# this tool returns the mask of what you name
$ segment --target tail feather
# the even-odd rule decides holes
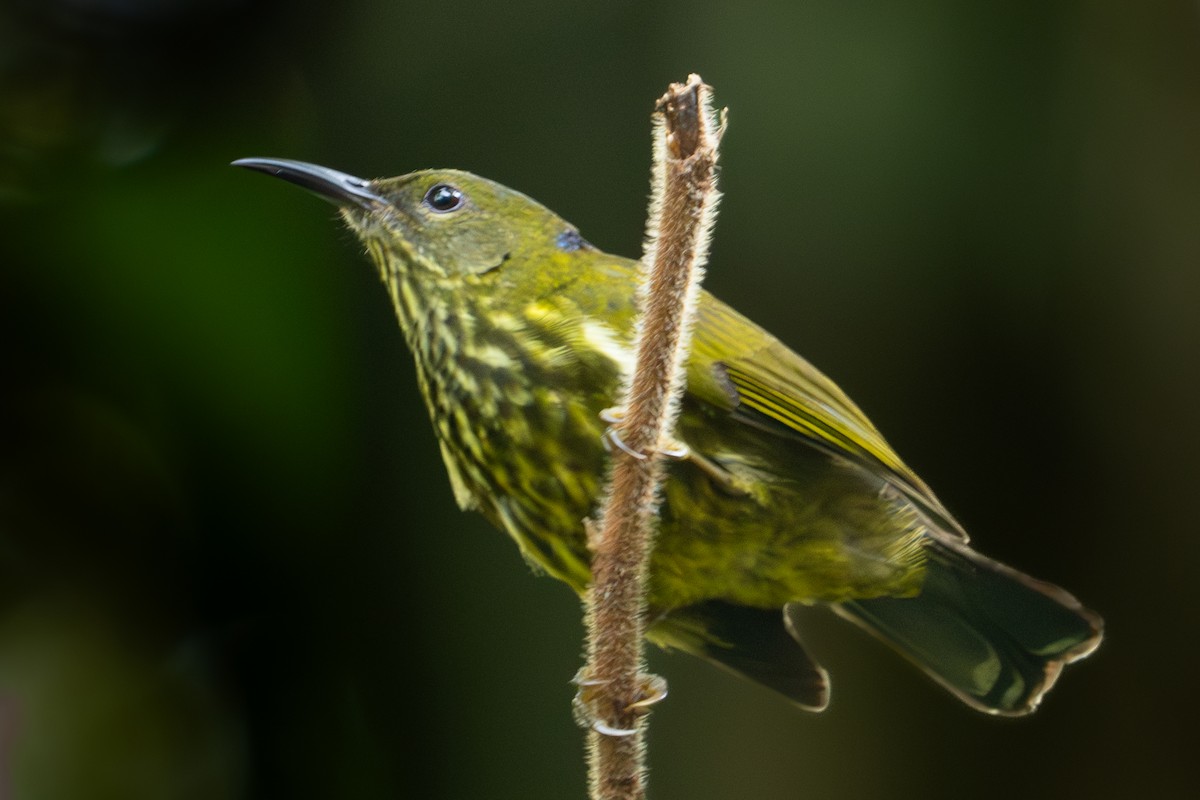
[[[969,705],[989,713],[1014,716],[1033,712],[1043,695],[1053,686],[1063,666],[1092,653],[1102,638],[1103,621],[1061,588],[1032,578],[978,554],[958,541],[931,541],[927,572],[921,595],[911,598],[881,598],[836,604],[834,611],[876,635]]]

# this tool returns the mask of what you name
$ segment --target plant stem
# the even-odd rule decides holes
[[[648,569],[664,451],[676,450],[672,432],[686,378],[684,371],[694,313],[718,197],[715,178],[717,147],[723,129],[711,108],[710,88],[692,74],[686,84],[673,84],[657,104],[654,119],[655,156],[638,329],[635,369],[616,421],[609,432],[613,462],[610,484],[597,522],[588,521],[589,538],[593,551],[593,581],[587,597],[588,662],[582,674],[580,700],[592,729],[589,735],[590,788],[592,800],[639,800],[645,797],[644,719],[649,705],[666,692],[648,688],[643,655]]]

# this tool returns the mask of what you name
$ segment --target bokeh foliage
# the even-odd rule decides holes
[[[1175,796],[1193,786],[1189,723],[1196,718],[1193,574],[1200,552],[1193,507],[1200,390],[1200,19],[1194,3],[810,2],[409,3],[222,0],[8,0],[0,9],[0,541],[0,796],[51,798],[582,797],[581,735],[570,722],[568,679],[580,663],[579,607],[563,587],[531,576],[505,538],[455,508],[390,308],[358,249],[320,202],[225,164],[254,154],[306,159],[369,176],[434,166],[464,167],[521,189],[559,211],[602,248],[636,255],[643,225],[651,104],[669,82],[698,70],[732,110],[709,287],[780,335],[842,383],[991,554],[1066,586],[1108,618],[1110,638],[1094,659],[1070,671],[1036,717],[1012,723],[974,716],[855,631],[815,614],[810,639],[834,677],[833,707],[823,717],[802,716],[765,692],[682,658],[654,657],[673,690],[651,727],[654,795],[697,798]]]

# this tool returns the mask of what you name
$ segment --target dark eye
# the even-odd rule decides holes
[[[462,207],[465,203],[466,198],[462,191],[453,186],[446,184],[437,184],[428,190],[424,198],[424,203],[437,213],[447,213],[455,211]]]

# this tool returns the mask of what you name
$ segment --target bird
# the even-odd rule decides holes
[[[699,296],[675,438],[679,452],[666,465],[649,573],[646,636],[654,645],[695,655],[774,690],[801,708],[820,712],[830,701],[830,674],[809,654],[801,630],[805,607],[822,606],[873,634],[970,707],[992,715],[1019,716],[1034,711],[1066,665],[1092,653],[1103,639],[1103,619],[1064,590],[976,552],[963,528],[916,473],[906,465],[855,403],[830,378],[761,327],[702,289]],[[232,163],[298,185],[333,203],[374,264],[394,306],[456,501],[509,535],[527,562],[584,595],[591,579],[585,519],[594,512],[606,479],[605,411],[615,403],[633,365],[640,262],[603,252],[545,205],[498,183],[460,170],[423,170],[390,179],[367,180],[319,165],[280,158],[245,158]]]

